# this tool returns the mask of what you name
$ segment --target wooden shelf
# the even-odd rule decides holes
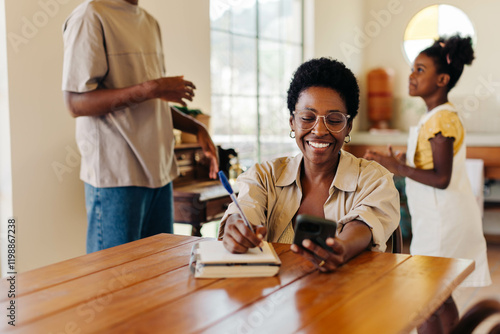
[[[470,159],[482,159],[484,162],[485,174],[485,178],[500,180],[500,147],[488,146],[480,147],[482,146],[472,146],[467,148],[466,156]],[[386,145],[351,144],[345,144],[343,148],[347,151],[358,157],[363,157],[367,149],[370,149],[383,151],[387,150],[387,145]],[[406,145],[395,145],[392,149],[404,151],[406,150]]]

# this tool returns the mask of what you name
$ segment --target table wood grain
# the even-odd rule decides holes
[[[245,333],[325,333],[329,332],[342,333],[407,333],[420,324],[442,304],[455,288],[474,268],[474,261],[468,260],[369,252],[364,252],[334,272],[326,274],[320,272],[306,260],[290,251],[287,244],[273,244],[283,264],[277,277],[214,279],[194,279],[188,267],[191,246],[203,238],[163,234],[155,236],[55,264],[18,275],[16,303],[17,311],[16,327],[9,326],[5,320],[0,325],[0,332],[17,333]],[[5,310],[8,300],[3,294],[0,300],[1,308]],[[7,286],[3,279],[2,288]]]

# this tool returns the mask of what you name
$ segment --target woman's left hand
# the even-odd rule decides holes
[[[326,238],[326,244],[333,249],[333,252],[329,251],[314,243],[308,239],[304,240],[301,247],[294,244],[291,245],[291,250],[296,253],[301,255],[317,266],[320,271],[325,272],[330,272],[335,270],[347,261],[346,252],[346,248],[343,240],[336,238]]]

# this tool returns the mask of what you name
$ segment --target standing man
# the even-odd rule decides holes
[[[174,153],[174,128],[197,135],[198,141],[206,155],[211,159],[210,176],[214,179],[218,170],[217,151],[204,125],[190,117],[169,106],[168,101],[186,106],[185,100],[192,101],[195,85],[181,77],[166,77],[159,24],[153,17],[138,5],[138,0],[91,0],[80,4],[67,19],[63,27],[64,53],[63,82],[62,87],[66,104],[72,116],[76,118],[76,140],[82,156],[80,178],[85,182],[85,193],[88,222],[87,249],[89,253],[160,233],[173,233],[173,198],[172,181],[178,174]]]

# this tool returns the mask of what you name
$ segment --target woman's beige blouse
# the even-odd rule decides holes
[[[399,224],[400,216],[399,194],[393,182],[393,174],[374,161],[369,161],[355,157],[351,154],[341,150],[341,155],[337,173],[330,187],[330,194],[324,205],[325,218],[336,221],[338,225],[338,233],[342,230],[343,226],[353,220],[359,220],[364,222],[371,228],[373,240],[372,250],[385,251],[387,240]],[[283,157],[255,165],[237,178],[237,184],[239,191],[238,200],[245,214],[253,225],[264,225],[269,230],[265,241],[276,242],[282,242],[280,238],[290,224],[300,205],[302,196],[300,180],[300,172],[303,156],[300,154],[294,157]],[[239,212],[233,202],[228,208],[222,219],[219,231],[219,238],[223,235],[224,225],[229,215]]]

